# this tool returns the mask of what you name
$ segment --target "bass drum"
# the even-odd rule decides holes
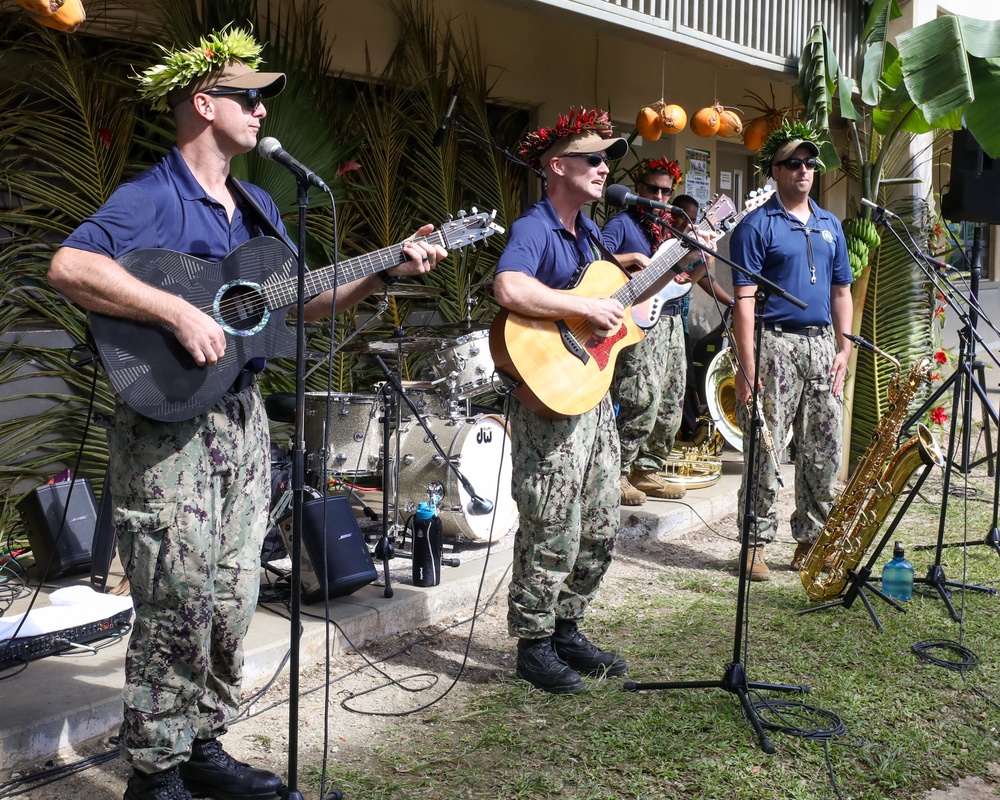
[[[511,465],[508,427],[504,419],[497,415],[486,415],[479,418],[452,420],[435,417],[425,419],[441,447],[479,495],[494,504],[491,513],[475,515],[469,513],[470,496],[453,471],[444,462],[422,427],[415,421],[409,421],[399,435],[398,503],[409,513],[416,510],[418,503],[427,501],[427,485],[436,481],[444,486],[444,497],[438,508],[444,534],[458,538],[479,542],[497,541],[509,532],[517,522],[517,509],[510,492],[511,482]]]

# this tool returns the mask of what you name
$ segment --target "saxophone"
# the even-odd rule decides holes
[[[941,466],[944,460],[934,436],[926,426],[919,423],[917,433],[897,449],[897,441],[910,404],[932,369],[933,362],[927,358],[916,360],[904,376],[898,360],[856,336],[856,342],[892,359],[896,367],[888,388],[890,408],[877,424],[870,443],[844,491],[835,501],[825,526],[811,548],[800,571],[800,577],[809,597],[818,600],[838,596],[844,589],[849,571],[857,566],[913,472],[923,464]]]

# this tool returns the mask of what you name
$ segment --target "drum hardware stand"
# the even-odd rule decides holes
[[[860,597],[876,627],[881,631],[884,629],[870,601],[864,592],[866,588],[898,611],[906,614],[907,610],[896,600],[871,584],[872,569],[912,502],[918,494],[931,469],[929,464],[923,470],[898,511],[866,563],[859,571],[849,569],[850,585],[843,597],[838,600],[799,611],[795,615],[801,615],[840,606],[850,609],[856,599]]]
[[[754,491],[748,490],[745,495],[741,532],[738,590],[732,656],[732,660],[724,666],[723,676],[720,680],[649,683],[624,682],[623,689],[627,691],[654,689],[720,688],[737,696],[744,715],[755,731],[761,748],[765,753],[774,754],[776,748],[764,730],[755,708],[748,696],[749,690],[768,690],[786,692],[808,692],[810,687],[757,682],[749,680],[742,660],[744,648],[745,607],[749,592],[747,561],[751,533],[754,525],[753,502]],[[755,352],[760,353],[762,334],[761,316],[768,297],[774,294],[804,310],[806,304],[759,274],[751,274],[725,256],[705,248],[702,243],[661,221],[662,225],[691,246],[706,251],[757,283],[755,312],[756,330]],[[756,452],[762,421],[759,414],[752,414],[751,419],[751,434],[746,454],[746,465],[756,465]],[[751,383],[753,404],[757,402],[758,359],[755,364],[755,374]]]
[[[480,496],[470,482],[443,450],[427,423],[413,402],[406,394],[398,380],[380,357],[375,355],[376,361],[386,376],[386,388],[391,387],[396,393],[405,402],[424,431],[443,461],[454,474],[471,498],[467,510],[470,515],[485,515],[491,513],[494,508],[494,502]],[[384,490],[383,495],[387,504],[387,494]]]
[[[960,346],[958,363],[954,372],[903,426],[901,436],[925,413],[949,386],[954,386],[948,450],[945,462],[938,533],[935,549],[935,562],[929,567],[926,578],[916,578],[914,583],[934,589],[946,607],[953,621],[960,623],[961,617],[950,600],[950,588],[997,594],[996,590],[988,587],[947,580],[941,563],[952,470],[955,465],[956,433],[960,410],[964,421],[962,435],[962,460],[957,469],[965,475],[971,470],[971,425],[973,418],[973,390],[979,396],[983,410],[983,422],[987,437],[987,460],[995,478],[994,495],[994,525],[984,542],[959,543],[954,546],[985,544],[994,546],[1000,554],[1000,533],[996,534],[997,502],[1000,497],[1000,472],[992,461],[994,453],[989,431],[989,420],[1000,426],[1000,418],[990,402],[974,371],[978,370],[982,376],[983,365],[976,361],[976,341],[982,341],[977,329],[980,310],[978,299],[982,249],[982,223],[975,224],[972,250],[969,257],[971,279],[968,315],[952,298],[950,283],[947,291],[943,291],[928,267],[929,260],[914,253],[891,224],[886,223],[886,214],[877,208],[872,218],[889,231],[927,275],[949,305],[965,323],[959,332]],[[995,455],[1000,458],[1000,450]]]
[[[353,331],[342,341],[319,358],[314,366],[305,373],[304,378],[307,378],[339,352],[355,338],[377,322],[379,318],[388,308],[390,303],[383,296],[378,302],[377,306],[370,317]]]

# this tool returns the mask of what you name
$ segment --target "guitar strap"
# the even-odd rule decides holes
[[[612,263],[625,273],[628,274],[624,267],[620,264],[615,256],[604,246],[599,237],[594,235],[592,231],[588,231],[588,241],[592,247],[601,254],[602,258]],[[578,285],[585,271],[591,262],[587,261],[581,263],[573,275],[570,281],[567,285],[571,287]]]
[[[271,235],[292,246],[286,237],[277,228],[260,206],[243,186],[243,185],[231,175],[227,178],[227,182],[233,192],[241,199],[246,202],[255,213],[258,220],[258,227],[262,235],[266,234]]]

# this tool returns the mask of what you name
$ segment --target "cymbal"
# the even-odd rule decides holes
[[[478,321],[461,320],[461,321],[428,324],[420,326],[420,330],[432,333],[437,332],[446,332],[457,335],[460,335],[489,329],[489,325]]]
[[[436,296],[440,294],[440,290],[434,287],[421,284],[400,283],[385,286],[385,290],[388,295],[396,297],[409,297],[418,298]]]
[[[407,353],[441,349],[448,346],[448,341],[439,337],[425,337],[404,336],[400,337],[391,337],[381,340],[368,341],[355,344],[348,348],[350,352],[377,354],[395,354],[401,352]]]

